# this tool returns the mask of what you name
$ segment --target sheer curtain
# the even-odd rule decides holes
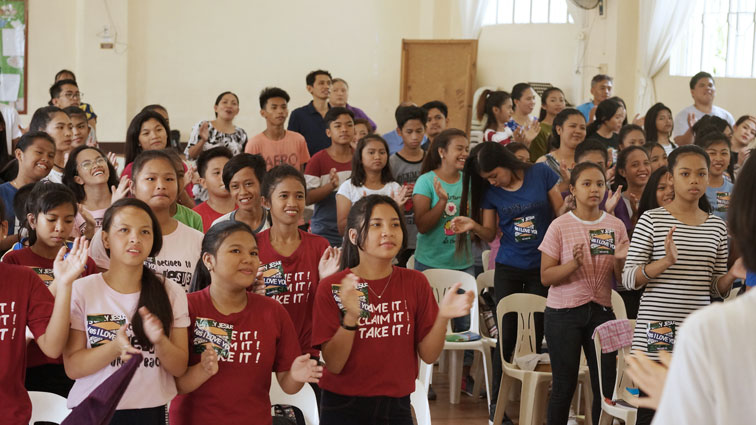
[[[639,37],[637,57],[638,59],[639,81],[635,104],[641,114],[656,102],[656,94],[653,79],[662,69],[670,57],[672,47],[678,38],[684,31],[686,25],[692,17],[697,0],[640,0],[639,10],[638,31]]]
[[[462,37],[467,38],[475,39],[479,38],[480,32],[484,19],[484,15],[490,2],[495,0],[459,0],[459,8],[462,26]]]

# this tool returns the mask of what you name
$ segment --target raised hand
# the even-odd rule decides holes
[[[321,280],[326,277],[331,275],[339,271],[340,265],[341,253],[341,249],[336,247],[328,247],[323,253],[319,261],[318,266],[319,276]]]
[[[216,352],[211,343],[204,344],[205,348],[202,353],[200,362],[203,370],[207,375],[211,377],[218,373],[219,367],[219,358]]]
[[[118,167],[117,154],[113,152],[109,152],[107,155],[107,159],[113,166],[113,167],[117,169]]]
[[[606,170],[606,182],[609,186],[613,185],[615,178],[616,170],[617,169],[613,166]]]
[[[199,139],[204,142],[208,141],[209,139],[209,122],[204,120],[200,126],[199,133]]]
[[[339,189],[338,188],[340,183],[337,171],[335,168],[331,168],[329,172],[329,184],[332,186],[333,190]]]
[[[627,401],[636,406],[653,409],[657,409],[660,403],[668,371],[672,356],[668,351],[659,351],[660,364],[650,359],[643,353],[635,353],[627,358],[628,366],[626,370],[633,381],[647,396],[642,398],[634,397]]]
[[[119,356],[122,361],[125,362],[129,360],[133,354],[138,354],[140,351],[131,345],[129,337],[127,336],[126,331],[128,325],[124,324],[124,325],[120,327],[116,333],[116,338],[112,341],[118,347],[120,352]]]
[[[150,312],[146,306],[139,307],[139,313],[142,318],[144,332],[151,344],[156,345],[164,338],[166,337],[164,331],[163,324],[158,318]]]
[[[322,375],[323,367],[319,365],[317,361],[313,359],[311,359],[309,354],[304,354],[295,358],[295,359],[292,363],[290,370],[290,375],[296,382],[307,383],[317,383]]]
[[[339,297],[343,306],[346,311],[345,316],[349,316],[351,319],[356,320],[359,318],[361,311],[359,298],[362,293],[357,289],[358,277],[352,273],[350,273],[342,279],[339,292]]]
[[[692,128],[696,122],[697,120],[694,113],[689,113],[687,116],[687,122],[690,128]]]
[[[128,176],[122,176],[119,182],[118,187],[114,186],[111,186],[111,203],[114,203],[118,200],[126,197],[130,194],[132,182]]]
[[[81,232],[80,236],[85,236],[88,240],[92,238],[94,234],[96,225],[94,218],[90,212],[80,203],[78,206],[78,211],[81,216],[85,222],[83,227],[80,227]]]
[[[391,196],[394,200],[399,206],[399,207],[403,207],[409,198],[411,194],[409,192],[409,185],[402,185],[398,193],[392,192]]]
[[[439,304],[439,316],[446,319],[450,319],[467,315],[472,307],[475,294],[473,291],[466,291],[460,294],[457,292],[461,288],[462,284],[458,282],[448,289],[442,300]]]
[[[632,122],[634,124],[643,127],[645,122],[645,115],[641,116],[640,114],[636,114],[633,119]]]
[[[665,239],[665,258],[671,266],[676,263],[678,258],[678,252],[673,238],[673,234],[676,229],[676,226],[673,226],[668,233]]]
[[[576,203],[574,195],[570,194],[564,198],[564,202],[559,210],[558,215],[561,215],[570,211],[572,211],[576,209]]]
[[[53,271],[55,278],[56,284],[61,285],[70,285],[75,279],[79,278],[85,269],[88,258],[87,254],[89,242],[83,237],[76,237],[70,251],[66,256],[66,246],[61,247],[56,256],[53,266]]]
[[[629,248],[629,240],[615,246],[615,251],[614,255],[615,259],[624,260],[628,257],[627,256]]]
[[[614,215],[614,211],[621,197],[622,187],[624,186],[619,185],[616,191],[612,192],[610,189],[608,192],[607,199],[605,205],[605,211],[610,214]]]
[[[448,200],[448,195],[438,178],[434,176],[434,183],[433,181],[434,189],[436,194],[439,198],[439,202],[447,202]]]
[[[451,230],[456,234],[460,234],[468,232],[473,230],[475,226],[475,221],[468,217],[464,216],[458,216],[453,218],[451,222]]]
[[[573,260],[576,264],[578,268],[582,266],[583,262],[584,254],[584,245],[585,244],[581,243],[573,246],[572,252],[573,254]]]
[[[570,180],[570,168],[574,167],[574,161],[570,166],[566,161],[562,161],[559,165],[560,173],[560,178],[561,178],[563,182],[568,183]]]

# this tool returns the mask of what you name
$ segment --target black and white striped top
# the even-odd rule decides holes
[[[676,226],[673,238],[678,251],[678,259],[676,263],[647,284],[641,301],[633,339],[632,351],[648,352],[651,358],[658,359],[656,353],[648,351],[649,337],[649,325],[660,326],[654,322],[674,321],[677,333],[681,324],[689,314],[710,304],[710,296],[724,296],[728,294],[719,294],[716,283],[727,271],[728,247],[727,229],[724,220],[711,214],[704,223],[697,226],[686,225],[674,217],[665,208],[661,207],[645,212],[640,218],[635,227],[623,273],[623,285],[629,289],[636,289],[635,281],[636,271],[642,266],[663,258],[665,254],[665,239],[672,226]]]

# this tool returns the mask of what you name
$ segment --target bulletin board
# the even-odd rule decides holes
[[[0,0],[0,102],[14,106],[22,114],[26,113],[28,38],[28,0]]]
[[[400,96],[402,102],[412,102],[420,106],[428,101],[441,100],[447,105],[449,112],[449,127],[461,129],[469,134],[472,116],[472,102],[477,69],[477,40],[402,40],[402,50]]]

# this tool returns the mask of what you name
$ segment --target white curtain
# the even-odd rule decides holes
[[[637,95],[635,104],[639,113],[644,114],[646,110],[656,102],[656,96],[653,78],[659,73],[670,58],[671,49],[680,35],[684,33],[684,28],[688,24],[696,5],[696,0],[640,0],[638,28],[639,39],[637,57],[639,80]]]
[[[477,39],[479,38],[480,33],[484,19],[484,15],[487,9],[489,2],[494,0],[459,0],[459,8],[462,27],[462,35],[464,38]]]

